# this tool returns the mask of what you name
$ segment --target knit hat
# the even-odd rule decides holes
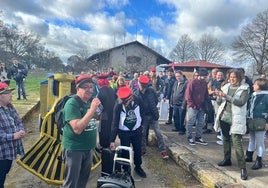
[[[207,76],[208,74],[208,72],[206,68],[200,68],[198,73],[200,77],[201,76]]]
[[[174,72],[174,71],[171,67],[166,70],[169,72]]]
[[[90,75],[86,74],[83,74],[81,75],[75,79],[75,83],[77,87],[81,87],[83,84],[88,83],[94,83]]]
[[[131,89],[129,87],[125,86],[121,87],[120,87],[117,92],[117,96],[121,99],[125,99],[129,97],[131,94]]]
[[[0,94],[2,94],[6,92],[7,93],[9,93],[15,89],[16,88],[9,88],[7,84],[5,83],[0,83]]]

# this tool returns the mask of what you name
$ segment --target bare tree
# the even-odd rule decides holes
[[[188,61],[193,60],[195,56],[194,53],[195,46],[194,41],[190,38],[188,34],[185,34],[181,36],[175,48],[171,51],[169,56],[170,58],[171,59],[177,62],[184,62]]]
[[[200,60],[204,60],[210,62],[219,62],[222,58],[224,50],[224,48],[221,42],[216,38],[209,34],[204,34],[200,37],[202,38],[197,42],[196,47],[196,58]]]
[[[232,42],[232,46],[235,52],[234,54],[238,60],[243,61],[245,60],[250,61],[255,65],[256,65],[256,71],[260,74],[264,73],[266,67],[268,63],[268,46],[267,48],[268,42],[268,10],[258,14],[257,15],[252,21],[252,22],[243,27],[240,36],[236,37],[233,43]]]
[[[33,49],[40,41],[40,37],[33,34],[29,32],[22,31],[18,31],[18,30],[15,25],[10,28],[6,28],[3,33],[4,38],[5,42],[6,50],[18,56],[23,56],[25,55]]]
[[[77,54],[81,59],[85,60],[91,55],[90,51],[86,49],[82,49],[82,50],[77,53]]]

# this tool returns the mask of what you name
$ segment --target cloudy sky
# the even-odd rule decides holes
[[[164,56],[168,57],[169,52],[174,48],[180,36],[187,33],[194,40],[198,40],[202,34],[209,33],[220,40],[227,45],[232,41],[233,37],[239,35],[242,27],[249,22],[259,13],[268,8],[268,0],[22,0],[0,0],[0,8],[3,12],[0,19],[9,24],[15,24],[21,29],[28,30],[41,36],[46,48],[53,51],[65,61],[70,56],[77,53],[85,48],[92,53],[96,53],[101,49],[105,49],[109,48],[137,40],[148,46],[161,52]]]

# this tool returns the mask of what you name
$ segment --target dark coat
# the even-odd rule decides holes
[[[251,115],[253,119],[256,118],[265,118],[267,123],[268,121],[268,91],[262,91],[259,93],[253,93],[250,100],[249,109],[249,114],[250,112],[252,113]]]
[[[136,95],[140,97],[141,97],[144,108],[144,115],[148,116],[152,116],[153,120],[158,120],[159,118],[159,114],[157,106],[158,102],[158,97],[155,91],[151,87],[147,87],[145,92],[144,94],[139,90],[135,92],[135,96]]]
[[[164,98],[170,100],[170,99],[172,92],[173,86],[176,81],[176,78],[173,76],[169,78],[168,77],[165,79],[164,94]]]
[[[185,93],[187,86],[188,81],[184,79],[180,82],[180,84],[178,87],[178,81],[175,82],[172,89],[172,92],[170,100],[170,104],[172,105],[183,106],[185,108],[186,106]]]
[[[25,79],[26,75],[27,77],[28,71],[23,65],[19,63],[18,66],[14,66],[13,64],[10,70],[8,78],[9,76],[9,78],[13,78],[16,82],[19,82],[23,80],[24,77]]]

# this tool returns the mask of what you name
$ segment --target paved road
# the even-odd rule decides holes
[[[168,145],[169,151],[174,160],[186,169],[190,171],[200,182],[207,186],[218,187],[222,187],[227,184],[230,185],[235,184],[236,186],[247,187],[259,187],[257,188],[267,187],[268,183],[268,177],[267,179],[268,171],[268,151],[267,149],[265,155],[263,158],[264,165],[262,169],[256,170],[251,170],[250,168],[254,163],[247,163],[247,168],[249,177],[247,181],[240,180],[240,171],[237,166],[236,156],[233,149],[232,154],[232,159],[233,165],[229,167],[218,167],[217,164],[219,162],[223,159],[223,149],[221,145],[216,144],[217,139],[215,133],[211,134],[204,134],[204,139],[208,142],[207,146],[200,145],[190,146],[187,141],[186,135],[178,135],[178,133],[170,131],[174,128],[173,125],[165,125],[162,121],[160,122],[162,131],[165,137],[166,143]],[[243,141],[244,149],[246,150],[250,136],[246,135],[243,137]],[[151,140],[155,139],[152,132],[150,132]],[[266,146],[268,146],[268,138],[265,139]],[[254,159],[256,157],[254,154]]]

